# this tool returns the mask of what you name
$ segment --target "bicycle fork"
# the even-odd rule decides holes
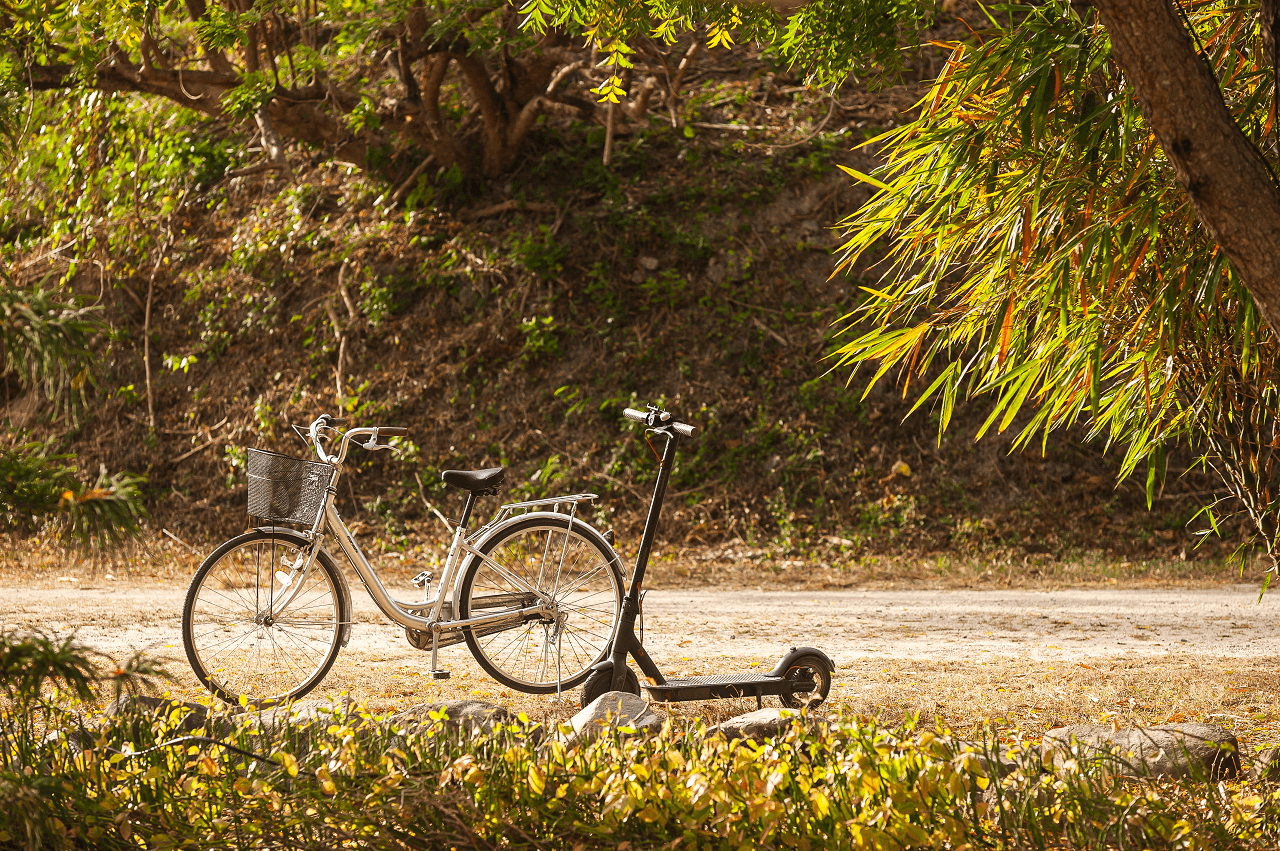
[[[305,558],[301,567],[295,562],[288,574],[281,570],[275,571],[273,579],[281,583],[284,596],[269,603],[268,614],[271,619],[279,617],[295,599],[305,584],[314,563],[322,546],[323,533],[316,533],[311,546],[302,554]]]

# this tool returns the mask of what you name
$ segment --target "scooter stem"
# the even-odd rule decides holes
[[[676,450],[678,435],[664,431],[667,440],[629,588],[624,598],[614,641],[609,654],[612,664],[612,690],[622,690],[624,682],[627,656],[633,657],[644,674],[658,684],[665,683],[665,679],[636,636],[635,627],[641,604],[641,590]]]
[[[649,509],[627,597],[632,599],[639,605],[640,593],[655,535],[668,481],[676,452],[678,436],[672,433],[664,433],[667,438],[653,495]]]

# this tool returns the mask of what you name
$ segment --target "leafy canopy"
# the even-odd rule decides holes
[[[921,386],[916,408],[931,401],[939,407],[944,430],[961,396],[990,396],[995,402],[978,435],[1019,425],[1019,445],[1076,422],[1126,448],[1123,476],[1146,464],[1149,499],[1163,476],[1163,447],[1181,438],[1203,447],[1206,461],[1219,465],[1233,494],[1244,499],[1268,544],[1275,536],[1271,454],[1276,433],[1276,347],[1247,290],[1203,227],[1113,62],[1106,33],[1091,14],[1080,18],[1066,2],[1001,6],[972,43],[952,43],[950,59],[920,106],[919,118],[876,139],[886,163],[874,176],[855,175],[880,189],[868,204],[841,224],[848,230],[842,261],[846,267],[867,253],[888,248],[879,284],[870,287],[837,357],[840,365],[877,364],[867,388],[893,371],[901,377],[904,393]],[[1188,3],[1189,20],[1222,84],[1224,98],[1247,136],[1260,146],[1272,131],[1271,80],[1254,23],[1254,6],[1229,0]]]
[[[613,86],[621,86],[620,70],[629,67],[627,43],[648,37],[671,43],[684,33],[701,29],[708,47],[724,47],[751,40],[776,50],[784,61],[807,72],[815,85],[839,84],[851,73],[866,78],[870,85],[891,83],[902,64],[900,47],[904,40],[910,41],[933,17],[935,5],[909,0],[820,0],[779,9],[765,3],[706,3],[687,0],[634,0],[625,3],[606,0],[529,0],[521,8],[523,26],[539,33],[556,26],[584,33],[606,51],[602,63],[614,66]],[[616,99],[617,93],[601,89],[606,99]]]

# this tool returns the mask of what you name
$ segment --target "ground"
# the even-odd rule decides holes
[[[1157,579],[1128,565],[1062,565],[1059,578],[1022,579],[1015,587],[969,565],[969,581],[923,578],[870,581],[836,590],[743,582],[766,568],[725,566],[725,580],[692,587],[684,576],[705,553],[695,552],[659,573],[645,606],[645,643],[661,669],[679,676],[772,665],[794,645],[824,649],[838,665],[829,706],[834,710],[896,721],[912,713],[965,731],[989,722],[1034,736],[1060,724],[1114,719],[1123,724],[1202,720],[1227,726],[1251,749],[1280,741],[1279,623],[1274,595],[1258,598],[1258,582],[1230,582],[1171,569]],[[166,538],[128,564],[89,566],[51,558],[42,568],[34,559],[20,572],[12,558],[0,575],[3,626],[76,633],[86,644],[119,659],[143,649],[172,672],[171,694],[186,699],[206,699],[184,658],[180,634],[181,603],[197,557]],[[379,711],[399,710],[418,703],[472,697],[525,711],[534,718],[563,721],[577,709],[578,692],[542,697],[513,693],[489,680],[461,645],[441,652],[451,680],[430,680],[427,655],[408,646],[401,631],[377,611],[349,570],[357,610],[351,642],[313,697],[335,697],[346,692]],[[755,707],[753,699],[657,707],[663,711],[715,721]],[[409,597],[409,568],[384,557],[379,572],[396,596]]]

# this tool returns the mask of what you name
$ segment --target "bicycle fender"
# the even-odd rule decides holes
[[[345,573],[341,568],[339,563],[323,546],[317,557],[324,556],[335,566],[339,582],[338,592],[340,600],[340,608],[339,617],[342,628],[340,640],[342,646],[346,647],[350,641],[353,606],[351,593]],[[288,527],[269,526],[255,527],[255,531],[259,531],[283,537],[292,537],[301,545],[309,547],[311,543],[296,530]]]
[[[823,651],[812,647],[794,647],[788,654],[784,656],[775,669],[767,675],[773,677],[782,677],[796,660],[804,656],[812,655],[818,657],[825,662],[829,673],[835,673],[835,665]]]

